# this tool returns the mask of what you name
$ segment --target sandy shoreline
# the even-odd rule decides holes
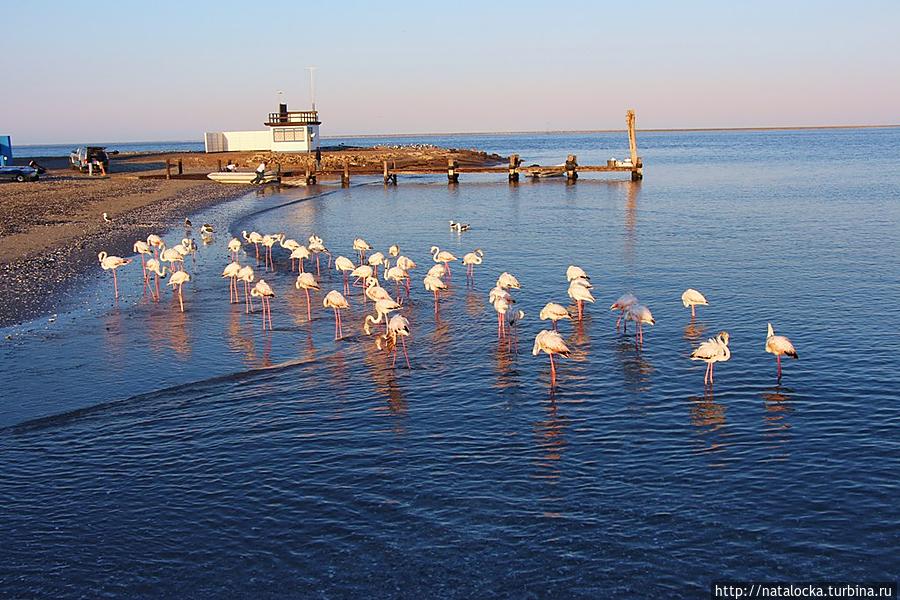
[[[199,210],[243,195],[255,188],[248,186],[219,184],[202,178],[202,174],[216,170],[220,161],[234,160],[244,170],[252,170],[260,160],[274,158],[270,152],[214,153],[169,153],[113,156],[109,177],[89,177],[67,168],[68,159],[58,157],[38,160],[50,170],[38,183],[0,183],[0,208],[4,217],[0,225],[0,293],[5,300],[0,305],[0,328],[50,314],[58,304],[58,297],[77,281],[80,275],[97,267],[97,254],[101,249],[118,256],[132,257],[133,242],[182,224],[184,219]],[[472,150],[453,150],[422,146],[397,148],[349,148],[323,152],[322,168],[338,172],[346,159],[355,174],[380,174],[383,160],[394,160],[398,167],[445,165],[449,155],[463,164],[496,164],[504,158]],[[164,172],[167,158],[175,165],[181,159],[185,173],[201,179],[173,179],[157,178]],[[309,157],[302,155],[277,155],[284,171],[304,165]],[[113,222],[107,224],[101,216],[108,213]],[[18,158],[17,164],[29,159]]]

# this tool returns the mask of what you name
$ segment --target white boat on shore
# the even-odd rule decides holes
[[[219,183],[249,185],[256,177],[256,172],[232,172],[224,171],[222,172],[214,172],[207,175],[208,178]],[[278,175],[274,172],[266,172],[263,177],[262,183],[270,183],[278,181]]]

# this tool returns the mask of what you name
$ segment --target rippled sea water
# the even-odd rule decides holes
[[[0,594],[18,597],[106,596],[697,597],[715,580],[895,580],[900,537],[898,403],[900,130],[644,134],[638,139],[647,165],[644,182],[583,177],[574,186],[558,180],[510,185],[494,176],[464,176],[457,187],[440,177],[402,178],[396,188],[361,179],[348,189],[331,186],[250,196],[191,217],[218,227],[215,243],[201,249],[185,292],[185,314],[167,292],[157,305],[141,294],[140,268],[120,269],[122,297],[114,307],[108,273],[88,277],[51,322],[43,319],[3,330],[0,414]],[[345,340],[334,342],[332,313],[321,308],[323,292],[342,286],[339,275],[324,271],[311,322],[282,250],[275,248],[279,272],[263,276],[274,286],[273,333],[262,333],[260,317],[228,304],[224,267],[229,236],[243,229],[322,237],[332,252],[352,257],[352,238],[362,236],[383,253],[393,242],[418,263],[409,305],[411,370],[395,368],[360,330],[364,313],[357,294],[345,319]],[[556,387],[550,385],[548,360],[530,354],[540,308],[550,299],[567,305],[565,267],[573,262],[591,273],[596,299],[582,323],[560,326],[573,355],[560,361]],[[623,155],[621,134],[568,136],[494,136],[440,143],[523,154],[527,162],[555,162],[574,151],[584,165]],[[460,255],[479,246],[486,253],[472,290],[457,262],[438,316],[421,283],[433,244]],[[516,307],[524,310],[518,354],[499,342],[487,292],[504,269],[520,278]],[[644,350],[636,352],[633,335],[616,333],[609,303],[630,290],[652,309],[658,324],[645,330]],[[704,364],[687,360],[693,347],[722,329],[731,333],[732,360],[718,366],[715,387],[703,389]],[[797,345],[801,360],[786,362],[780,385],[764,345],[768,321]],[[711,300],[693,322],[679,300],[685,287],[698,288]],[[448,231],[449,218],[472,223],[461,237]]]

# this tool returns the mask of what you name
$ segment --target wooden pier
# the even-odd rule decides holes
[[[562,178],[571,183],[577,181],[580,173],[630,173],[631,181],[640,181],[643,177],[643,160],[638,154],[635,130],[635,112],[629,109],[626,114],[626,120],[629,148],[629,157],[621,160],[611,158],[605,165],[580,165],[577,160],[577,156],[573,154],[568,155],[562,164],[549,166],[533,165],[524,166],[518,154],[511,154],[508,165],[502,166],[462,166],[453,158],[449,159],[446,170],[426,167],[397,167],[396,162],[384,160],[382,166],[382,178],[385,185],[397,185],[399,176],[437,174],[446,173],[449,185],[459,183],[460,175],[469,174],[505,174],[510,183],[518,182],[522,176],[537,180],[548,178]],[[340,170],[316,170],[314,161],[307,163],[305,172],[285,174],[302,177],[301,185],[313,185],[322,177],[339,177],[343,186],[350,186],[351,172],[349,161],[345,160]]]

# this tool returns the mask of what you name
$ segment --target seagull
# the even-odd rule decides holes
[[[192,228],[192,223],[189,218],[185,218],[184,221],[184,227],[187,228]]]
[[[450,220],[449,222],[451,231],[455,231],[455,232],[459,233],[470,230],[470,225],[466,223],[457,222]]]
[[[102,215],[102,217],[105,223],[111,223],[112,221],[113,220],[109,217],[107,212],[103,212]]]

